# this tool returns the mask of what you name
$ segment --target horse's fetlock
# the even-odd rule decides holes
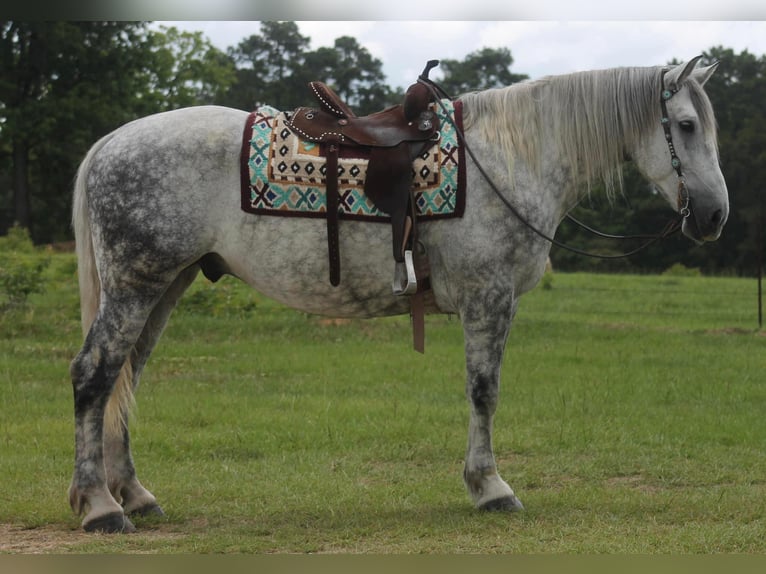
[[[483,495],[487,481],[497,476],[497,472],[495,468],[489,467],[474,469],[469,471],[466,466],[463,473],[464,482],[469,491],[475,496],[480,497]]]
[[[69,503],[72,510],[76,516],[81,516],[85,513],[86,507],[86,499],[82,494],[79,488],[76,487],[74,483],[70,486],[69,493]]]

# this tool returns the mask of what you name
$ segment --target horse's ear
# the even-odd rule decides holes
[[[716,61],[711,65],[706,67],[695,69],[692,74],[692,76],[701,86],[705,84],[715,71],[719,65],[720,61]]]
[[[683,63],[669,70],[665,75],[665,82],[667,87],[675,91],[682,83],[693,71],[697,63],[702,58],[702,54],[685,63]]]

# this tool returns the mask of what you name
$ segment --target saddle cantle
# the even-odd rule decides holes
[[[308,84],[323,110],[339,118],[343,118],[356,117],[353,111],[338,97],[336,93],[323,83],[317,81],[313,81]]]
[[[416,348],[422,352],[422,335],[423,311],[422,292],[429,289],[426,254],[417,246],[417,217],[412,195],[413,172],[411,163],[439,140],[439,119],[432,107],[435,98],[426,84],[430,70],[438,64],[437,59],[428,62],[418,81],[408,88],[403,103],[360,118],[327,84],[316,81],[308,84],[318,103],[318,107],[300,107],[290,114],[284,124],[302,139],[320,144],[321,152],[326,158],[327,227],[331,285],[337,286],[340,282],[340,262],[338,230],[338,159],[341,147],[367,147],[369,158],[364,192],[378,209],[391,217],[395,267],[392,288],[395,295],[422,295],[412,298]]]

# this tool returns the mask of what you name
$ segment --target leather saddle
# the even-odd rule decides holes
[[[430,70],[438,64],[437,59],[428,62],[418,81],[408,88],[403,103],[363,117],[358,117],[344,101],[326,84],[314,80],[309,85],[319,107],[300,107],[290,114],[285,124],[302,139],[320,143],[321,152],[326,158],[327,226],[331,284],[337,286],[340,282],[340,261],[338,235],[338,157],[342,147],[364,148],[369,159],[364,187],[364,192],[378,209],[391,217],[395,269],[392,290],[396,295],[411,295],[428,287],[426,274],[427,262],[417,261],[425,256],[417,249],[416,212],[411,189],[414,176],[412,162],[439,140],[439,118],[430,106],[435,100],[430,89],[424,85]]]

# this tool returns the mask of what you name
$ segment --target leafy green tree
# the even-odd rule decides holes
[[[294,22],[263,22],[259,34],[248,37],[227,52],[237,65],[237,82],[231,89],[227,98],[228,105],[242,109],[249,110],[266,103],[281,109],[292,109],[299,106],[312,104],[313,100],[307,86],[310,81],[317,80],[328,84],[360,115],[371,113],[389,105],[400,93],[391,91],[385,84],[385,78],[380,60],[375,58],[351,36],[344,36],[336,39],[332,47],[321,47],[314,51],[308,50],[310,38],[303,36]]]
[[[384,84],[385,76],[382,70],[382,62],[374,57],[351,36],[343,36],[335,40],[334,45],[335,61],[330,75],[327,79],[338,94],[359,115],[364,115],[380,110],[388,104],[390,91]]]
[[[212,46],[203,36],[201,32],[181,32],[174,28],[161,27],[160,30],[147,36],[145,48],[148,52],[148,59],[144,66],[146,86],[139,96],[147,101],[148,113],[188,106],[219,103],[224,97],[229,87],[235,80],[235,63],[225,54]]]
[[[53,148],[57,145],[63,153],[72,148],[72,139],[79,140],[84,135],[75,125],[77,116],[82,124],[99,124],[98,108],[90,101],[94,95],[114,82],[118,85],[117,93],[121,92],[132,79],[132,74],[123,73],[129,61],[113,57],[123,50],[139,35],[143,25],[136,23],[15,22],[5,21],[0,26],[0,96],[2,120],[1,141],[11,155],[13,198],[13,217],[22,227],[29,227],[32,221],[32,210],[30,172],[39,168],[37,158],[41,155],[58,155]],[[100,72],[96,75],[90,66],[95,58],[101,59]]]
[[[9,170],[12,196],[0,197],[10,207],[8,216],[0,225],[6,227],[14,221],[30,229],[36,242],[69,237],[69,208],[72,181],[79,161],[94,141],[117,126],[143,115],[186,105],[210,102],[233,78],[233,64],[198,34],[180,33],[172,29],[159,32],[149,31],[145,22],[28,22],[0,21],[0,149],[3,155],[0,166]]]
[[[229,48],[228,53],[237,66],[237,80],[226,98],[228,105],[249,111],[260,105],[267,104],[284,109],[293,108],[304,103],[306,87],[302,83],[303,77],[298,73],[304,64],[305,54],[308,50],[310,39],[300,34],[297,24],[293,22],[261,22],[260,32],[243,40],[235,47]]]
[[[600,184],[570,213],[578,220],[603,233],[617,236],[658,234],[674,216],[665,199],[650,186],[638,172],[633,164],[629,163],[624,166],[623,180],[623,192],[609,201]],[[589,258],[557,247],[551,249],[551,257],[556,268],[562,270],[584,270],[602,272],[661,272],[680,259],[693,244],[677,234],[664,240],[655,242],[630,258],[610,259]],[[575,246],[590,252],[608,255],[621,255],[646,243],[646,239],[617,240],[599,237],[581,228],[572,222],[565,219],[556,234],[556,238],[569,245]]]
[[[445,77],[440,83],[446,92],[453,96],[470,91],[506,86],[527,79],[528,75],[512,73],[510,69],[514,61],[509,48],[484,48],[469,54],[461,61],[450,59],[441,60],[440,67]]]
[[[705,86],[713,104],[719,126],[719,144],[721,164],[729,192],[731,209],[729,220],[719,241],[712,245],[708,257],[713,258],[717,268],[729,268],[739,274],[755,274],[763,245],[758,243],[759,234],[766,237],[766,207],[763,197],[766,186],[766,81],[766,56],[757,56],[745,50],[737,55],[733,50],[717,46],[704,53],[705,64],[720,61],[720,66]]]

